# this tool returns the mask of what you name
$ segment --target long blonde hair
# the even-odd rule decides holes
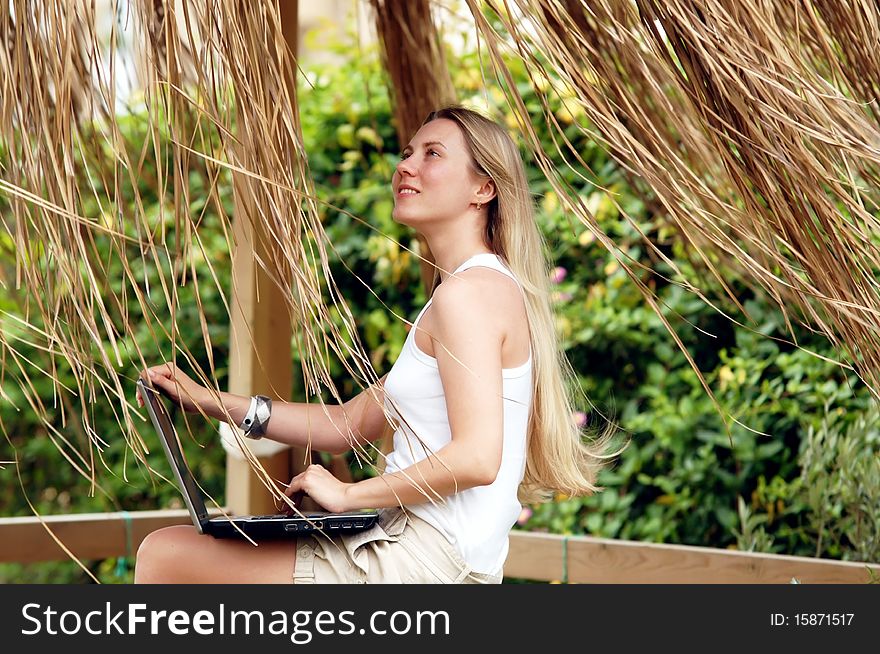
[[[519,489],[519,500],[525,504],[546,501],[558,493],[569,497],[590,494],[603,489],[596,484],[598,474],[621,450],[609,452],[610,440],[619,432],[612,422],[599,434],[579,426],[574,419],[574,394],[580,387],[570,363],[560,347],[550,297],[551,266],[545,242],[535,221],[533,201],[528,187],[523,160],[515,143],[504,128],[479,113],[459,105],[451,105],[431,112],[422,124],[438,119],[453,120],[460,128],[470,153],[472,167],[478,175],[490,177],[496,185],[496,197],[488,204],[488,217],[484,236],[485,244],[506,263],[523,287],[533,356],[533,394],[527,433],[527,459],[524,477]],[[439,284],[439,271],[435,270],[431,291]]]

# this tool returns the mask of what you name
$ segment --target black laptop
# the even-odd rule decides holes
[[[138,378],[138,389],[161,441],[195,527],[203,534],[209,534],[218,538],[242,538],[243,534],[253,539],[285,538],[308,532],[321,531],[328,534],[360,531],[374,526],[378,513],[374,510],[354,511],[341,513],[319,512],[302,512],[302,515],[284,513],[256,516],[220,516],[209,518],[202,494],[193,477],[184,458],[177,435],[166,408],[161,389],[155,388],[148,379]]]

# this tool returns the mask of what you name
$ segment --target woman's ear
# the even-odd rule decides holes
[[[475,202],[487,205],[492,199],[496,197],[496,189],[494,181],[489,177],[477,190],[475,194]]]

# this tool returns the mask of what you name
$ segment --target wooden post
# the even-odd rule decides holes
[[[265,262],[275,260],[266,253],[272,242],[270,235],[256,232],[253,219],[254,211],[247,179],[234,174],[234,208],[233,233],[236,246],[232,256],[233,280],[231,307],[231,322],[229,392],[241,395],[265,394],[280,400],[289,400],[292,393],[292,332],[285,298],[255,260],[255,253]],[[227,456],[226,475],[226,504],[234,514],[265,514],[277,511],[274,500],[246,461]],[[290,463],[303,460],[303,452],[285,451],[259,460],[272,479],[287,482],[297,470]],[[281,0],[280,7],[282,31],[291,53],[297,54],[298,0]],[[295,97],[295,80],[287,78],[291,97]],[[256,230],[263,229],[258,222]]]

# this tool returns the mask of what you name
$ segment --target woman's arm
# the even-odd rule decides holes
[[[374,440],[382,435],[384,416],[382,405],[384,401],[384,378],[341,406],[277,401],[273,402],[272,415],[264,436],[278,442],[303,447],[309,444],[316,450],[340,453],[348,451],[355,436],[360,444]],[[147,368],[142,374],[174,403],[188,412],[198,412],[208,417],[238,425],[243,420],[250,405],[251,398],[224,392],[215,393],[193,380],[170,362]],[[138,390],[138,403],[143,407],[143,401]]]
[[[313,449],[337,454],[348,451],[354,438],[359,443],[375,440],[381,436],[385,419],[381,404],[372,396],[372,388],[381,402],[385,376],[378,382],[342,405],[293,402],[273,401],[271,415],[264,438],[298,447],[305,447],[309,442]],[[245,418],[251,398],[220,391],[220,405],[215,401],[205,401],[203,408],[209,417],[228,422],[227,412],[236,426]]]
[[[378,508],[417,504],[431,501],[442,503],[443,498],[470,488],[491,484],[495,477],[473,466],[471,457],[467,449],[453,442],[443,448],[433,455],[403,470],[364,480],[347,486],[342,510],[351,510],[369,507]]]
[[[314,450],[331,452],[344,451],[342,446],[347,446],[345,434],[350,433],[350,427],[346,426],[341,405],[325,405],[274,400],[272,404],[271,418],[265,430],[264,438],[297,447],[305,447],[309,444]],[[250,405],[251,398],[220,391],[220,405],[215,401],[208,402],[204,411],[209,417],[238,426],[244,418]]]

